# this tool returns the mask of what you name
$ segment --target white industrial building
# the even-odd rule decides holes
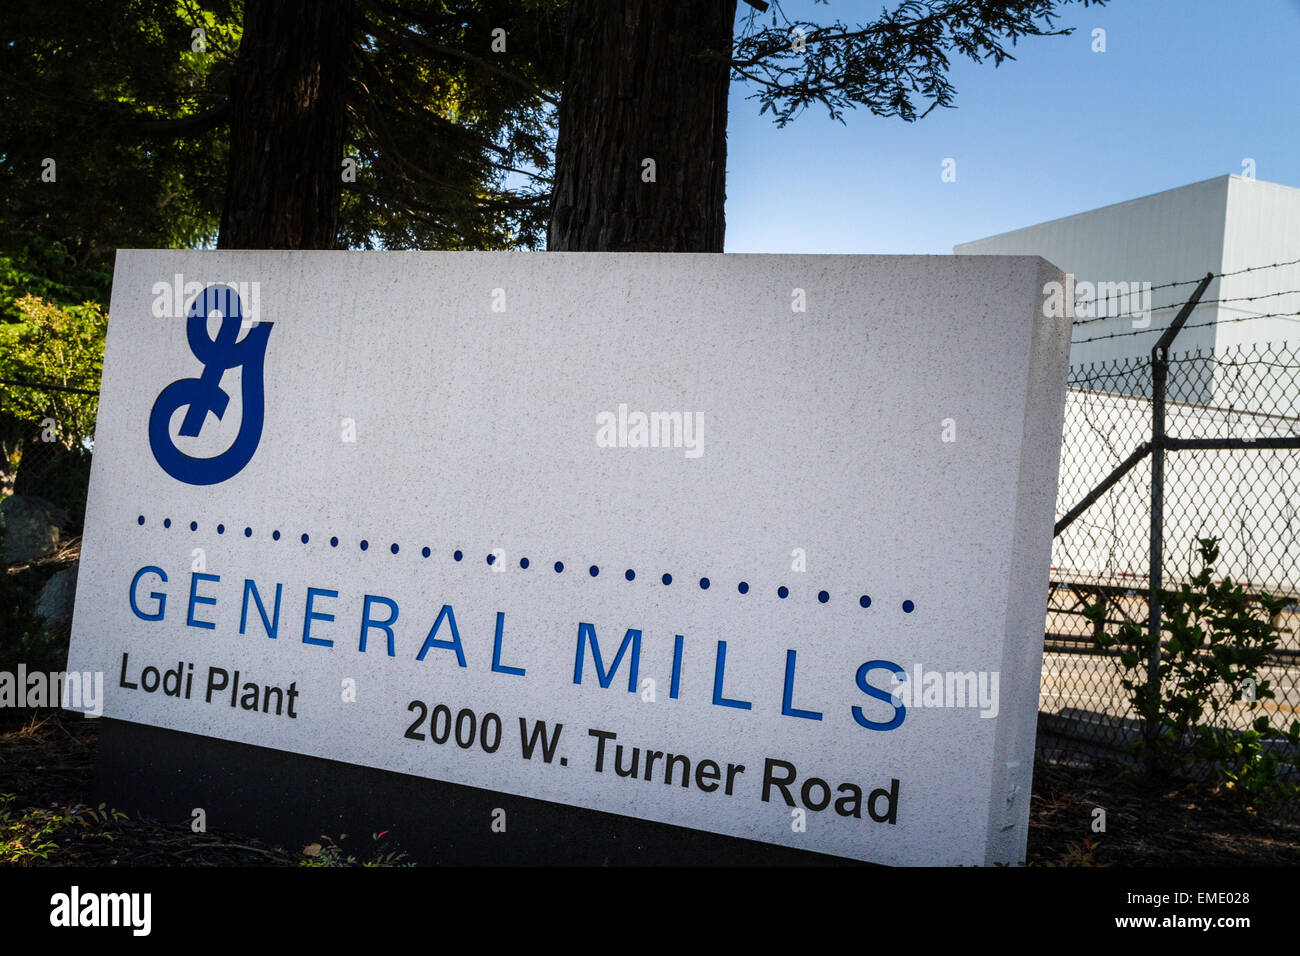
[[[1195,287],[1195,281],[1209,272],[1227,275],[1212,282],[1202,297],[1209,303],[1195,309],[1172,351],[1220,355],[1233,345],[1288,341],[1300,344],[1300,264],[1271,268],[1256,268],[1300,258],[1300,189],[1233,175],[1223,176],[955,246],[955,254],[1032,254],[1042,256],[1076,278],[1077,302],[1071,365],[1082,365],[1130,357],[1145,357]],[[1202,394],[1204,403],[1232,404],[1220,385],[1218,394]],[[1150,325],[1142,329],[1143,314],[1149,308]],[[1249,318],[1280,313],[1285,317]],[[1141,292],[1151,287],[1149,301]]]
[[[953,247],[956,254],[1030,254],[1042,256],[1076,279],[1076,303],[1071,358],[1073,387],[1067,397],[1058,517],[1081,499],[1151,433],[1150,377],[1138,368],[1206,272],[1218,274],[1171,348],[1172,357],[1198,352],[1213,361],[1177,363],[1169,386],[1168,433],[1183,437],[1282,437],[1300,434],[1300,264],[1274,265],[1300,259],[1300,188],[1227,175]],[[1292,595],[1300,580],[1300,478],[1295,451],[1171,451],[1165,489],[1167,581],[1183,578],[1190,567],[1195,538],[1213,535],[1221,538],[1220,574]],[[1053,542],[1053,580],[1134,581],[1139,587],[1147,572],[1150,464],[1148,458]],[[1259,455],[1246,468],[1241,455]],[[1122,367],[1136,374],[1109,375]]]

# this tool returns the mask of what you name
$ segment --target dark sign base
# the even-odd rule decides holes
[[[852,865],[855,861],[454,784],[101,717],[95,799],[134,816],[145,816],[189,828],[196,808],[204,809],[207,829],[247,833],[295,851],[326,836],[352,835],[342,846],[362,860],[373,846],[369,835],[385,831],[388,849],[395,844],[417,864],[483,866]],[[492,832],[493,815],[496,808],[505,810],[505,832]]]

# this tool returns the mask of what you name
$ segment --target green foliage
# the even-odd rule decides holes
[[[11,808],[15,799],[15,794],[0,794],[0,864],[11,865],[29,865],[37,861],[46,861],[58,848],[58,844],[51,837],[56,836],[64,823],[62,815],[56,811],[35,809],[19,812]]]
[[[1065,867],[1091,867],[1099,865],[1092,858],[1099,845],[1097,841],[1084,839],[1080,841],[1071,841],[1067,846],[1062,856],[1055,865]]]
[[[0,322],[21,322],[24,317],[15,305],[17,299],[31,295],[62,306],[78,305],[90,301],[107,304],[112,271],[105,266],[80,267],[60,243],[30,235],[21,246],[6,253],[0,253]]]
[[[87,297],[84,280],[54,289],[51,263],[32,263],[31,243],[56,243],[78,268],[109,268],[114,249],[211,246],[217,238],[228,177],[229,96],[243,31],[243,0],[61,0],[5,0],[5,44],[0,44],[0,306],[29,293],[63,305],[103,299],[106,282]],[[541,244],[549,208],[549,167],[555,132],[554,102],[561,78],[566,0],[357,0],[344,153],[357,161],[356,180],[344,183],[339,243],[354,248],[498,249]],[[494,28],[507,30],[507,50],[493,53],[489,41]],[[41,180],[46,158],[55,160],[55,182]],[[202,50],[195,50],[194,29],[203,29]]]
[[[338,842],[328,836],[322,835],[322,843],[314,843],[304,847],[299,866],[309,868],[364,867],[413,867],[414,863],[401,863],[407,854],[401,852],[383,850],[381,840],[388,831],[370,835],[373,843],[368,859],[361,861],[354,855],[346,854],[340,844],[348,836],[342,833]]]
[[[126,813],[108,808],[103,802],[94,808],[78,805],[47,809],[39,808],[15,809],[16,796],[11,794],[0,794],[0,865],[32,865],[49,861],[59,848],[58,837],[68,838],[69,832],[81,839],[92,836],[105,836],[103,832],[85,832],[99,829],[109,823],[127,819]]]
[[[15,494],[37,494],[65,510],[74,530],[79,527],[84,513],[90,461],[89,441],[94,433],[98,404],[98,395],[18,384],[26,381],[96,392],[99,387],[107,320],[101,305],[93,302],[63,307],[33,296],[25,296],[12,303],[23,322],[0,324],[0,381],[0,417],[0,476],[12,481]]]
[[[351,248],[496,249],[539,246],[545,236],[550,204],[550,167],[555,137],[567,0],[408,0],[400,5],[382,0],[361,0],[354,75],[348,97],[349,122],[345,152],[357,162],[356,182],[344,182],[341,243]],[[506,50],[491,51],[492,30],[505,30]]]
[[[13,306],[24,321],[0,326],[0,377],[98,391],[101,376],[107,317],[101,306],[94,302],[62,307],[31,295],[17,299]],[[77,448],[83,438],[93,435],[98,405],[98,396],[0,384],[0,403],[7,413],[32,424],[48,418],[54,421],[55,436],[66,448]]]
[[[1300,799],[1300,780],[1297,776],[1296,752],[1300,752],[1300,720],[1293,720],[1285,731],[1274,729],[1268,717],[1260,716],[1250,729],[1235,734],[1216,729],[1207,730],[1205,747],[1208,753],[1219,760],[1222,786],[1248,806],[1273,807]],[[1289,759],[1278,756],[1278,751],[1264,743],[1271,738],[1292,755]]]
[[[36,238],[59,242],[79,267],[108,266],[117,247],[167,247],[201,244],[215,238],[226,175],[226,148],[218,129],[239,31],[239,8],[232,2],[208,0],[200,12],[196,4],[171,0],[60,0],[5,0],[5,43],[0,46],[0,250],[12,255]],[[206,53],[193,53],[191,32],[200,23],[208,32]],[[54,182],[44,181],[45,159],[54,159]],[[50,297],[36,285],[22,290]]]
[[[758,11],[751,8],[732,50],[733,75],[756,89],[748,98],[761,102],[760,114],[771,111],[778,126],[784,126],[812,104],[822,104],[831,118],[843,122],[843,111],[861,106],[879,116],[896,116],[911,123],[937,107],[950,107],[956,92],[949,78],[952,57],[963,57],[977,64],[991,59],[995,67],[1014,57],[1009,48],[1025,37],[1068,35],[1073,29],[1052,29],[1061,7],[1077,2],[1083,7],[1104,5],[1108,0],[940,0],[898,0],[892,10],[882,6],[877,19],[866,24],[828,23],[789,19],[776,0],[770,9],[770,24],[763,25]]]
[[[1216,782],[1248,804],[1295,798],[1295,748],[1288,759],[1279,758],[1264,742],[1271,739],[1300,745],[1300,721],[1285,731],[1274,729],[1268,716],[1257,715],[1246,732],[1226,729],[1242,706],[1253,713],[1275,695],[1270,682],[1259,675],[1281,640],[1270,621],[1286,604],[1266,594],[1249,595],[1230,579],[1215,584],[1212,568],[1219,555],[1217,538],[1199,540],[1201,571],[1175,591],[1161,591],[1163,630],[1155,682],[1148,680],[1148,660],[1156,647],[1146,628],[1129,621],[1113,636],[1104,630],[1104,605],[1094,605],[1085,612],[1094,624],[1096,642],[1104,649],[1117,651],[1122,681],[1144,730],[1136,748],[1152,772],[1172,772],[1202,761],[1211,766]]]

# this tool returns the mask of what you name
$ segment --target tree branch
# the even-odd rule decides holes
[[[137,119],[132,125],[132,129],[145,135],[154,136],[172,136],[189,133],[204,133],[227,122],[231,116],[231,103],[227,100],[218,106],[204,112],[176,119],[152,120]]]
[[[369,26],[392,41],[411,49],[421,48],[439,55],[463,61],[510,82],[530,92],[545,102],[558,107],[559,101],[525,78],[496,66],[481,58],[467,52],[443,45],[411,31],[406,27],[395,25],[391,27],[372,21]]]

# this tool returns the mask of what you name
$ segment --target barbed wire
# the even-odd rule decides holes
[[[1213,278],[1224,278],[1267,269],[1280,268],[1293,265],[1300,265],[1300,258],[1248,267],[1241,269],[1227,272],[1213,273]],[[1153,292],[1158,289],[1170,288],[1187,285],[1197,285],[1205,276],[1199,276],[1192,279],[1175,281],[1151,286]]]
[[[1075,320],[1071,324],[1075,327],[1121,318],[1145,315],[1149,312],[1162,312],[1182,307],[1190,300],[1183,300],[1140,311],[1132,311]],[[1237,296],[1198,300],[1197,306],[1237,302],[1245,302],[1285,295],[1300,293],[1300,289],[1290,289],[1250,296]],[[1285,267],[1300,264],[1300,258],[1249,267],[1233,271],[1210,274],[1215,280],[1252,272]],[[1196,278],[1152,285],[1147,289],[1138,289],[1140,294],[1164,289],[1199,284],[1205,277],[1201,276]],[[1134,294],[1131,288],[1127,295],[1117,294],[1100,299],[1096,296],[1073,303],[1073,308],[1130,297]],[[1151,329],[1142,329],[1132,334],[1155,331]],[[1272,315],[1257,317],[1276,317]]]
[[[1265,270],[1300,265],[1300,257],[1292,260],[1287,260],[1247,267],[1231,271],[1211,273],[1212,279],[1220,279]],[[1300,292],[1300,290],[1284,290],[1252,296],[1239,296],[1200,300],[1199,304],[1211,304],[1228,302],[1249,301]],[[1199,276],[1192,279],[1155,284],[1146,289],[1138,290],[1145,293],[1165,289],[1199,284],[1205,276]],[[1077,325],[1134,315],[1143,313],[1129,312],[1080,320],[1071,324]],[[1075,307],[1090,305],[1098,302],[1124,297],[1117,294],[1100,299],[1095,295],[1091,298],[1074,303]],[[1150,311],[1163,311],[1185,305],[1187,300],[1157,307]]]
[[[1217,273],[1216,276],[1220,278],[1233,276],[1265,269],[1277,268],[1300,264],[1300,258],[1291,260],[1249,267],[1229,272]],[[1187,280],[1188,283],[1200,281],[1198,280]]]
[[[1114,319],[1167,311],[1186,305],[1188,300],[1184,300],[1140,311],[1120,312],[1114,314],[1074,320],[1071,327],[1077,327]],[[1237,296],[1197,300],[1197,307],[1208,305],[1237,302],[1254,301],[1279,296],[1300,294],[1300,289],[1289,289],[1252,296]],[[1130,298],[1133,293],[1125,295],[1108,296],[1105,300],[1092,299],[1076,303],[1075,307],[1094,304],[1099,301],[1108,302],[1112,299]]]
[[[1182,331],[1198,328],[1204,328],[1246,321],[1275,318],[1300,319],[1300,313],[1266,313],[1246,315],[1226,319],[1218,318],[1211,321],[1199,323],[1189,323],[1183,327]],[[1072,346],[1111,339],[1139,335],[1147,335],[1164,331],[1158,327],[1154,327],[1096,336],[1089,338],[1071,341]]]

